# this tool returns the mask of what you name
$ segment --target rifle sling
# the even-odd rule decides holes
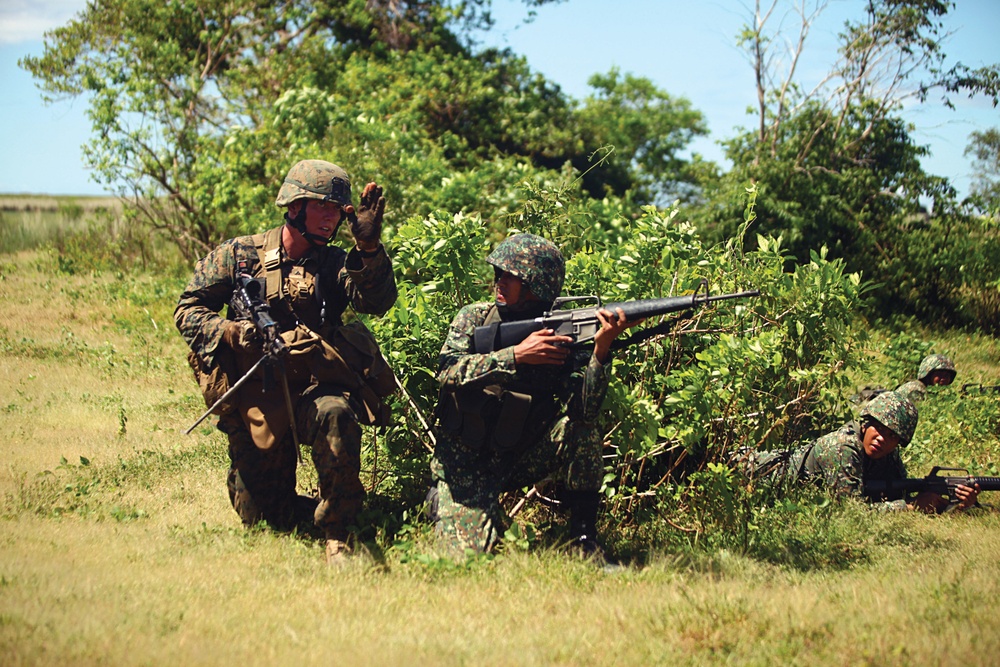
[[[658,335],[669,333],[677,322],[687,317],[687,312],[653,326],[645,328],[631,334],[624,338],[616,339],[611,346],[612,351],[624,348],[628,346],[641,343]]]

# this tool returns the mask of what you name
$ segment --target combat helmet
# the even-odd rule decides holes
[[[953,362],[946,356],[939,354],[933,354],[924,358],[920,364],[918,372],[918,379],[925,384],[927,384],[927,379],[930,374],[935,371],[944,371],[950,374],[953,381],[957,373]]]
[[[551,242],[537,235],[522,233],[510,237],[498,245],[488,257],[487,262],[496,268],[516,276],[543,302],[551,303],[560,295],[565,277],[565,261],[559,249]]]
[[[351,205],[351,187],[350,180],[345,170],[327,161],[311,159],[299,161],[288,172],[279,191],[276,201],[277,206],[286,207],[293,201],[303,198],[337,202],[342,208]]]
[[[875,397],[865,405],[860,412],[861,419],[869,418],[882,424],[899,436],[901,446],[907,445],[912,438],[918,421],[918,414],[915,405],[907,398],[896,392],[885,392]]]

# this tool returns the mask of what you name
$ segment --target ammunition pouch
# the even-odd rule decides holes
[[[281,335],[288,348],[288,357],[285,363],[290,381],[307,379],[312,382],[335,385],[355,399],[360,408],[357,415],[359,422],[365,425],[387,426],[391,419],[391,407],[383,400],[395,392],[396,382],[392,371],[382,354],[374,337],[361,321],[354,321],[348,324],[331,328],[326,339],[302,324]]]
[[[202,357],[193,351],[188,352],[188,362],[200,387],[207,408],[211,407],[227,392],[238,377],[232,352],[225,344],[219,344],[213,359],[214,365],[207,365]],[[213,410],[213,414],[221,416],[232,413],[236,406],[236,396],[234,395],[218,406]]]
[[[498,385],[491,385],[481,389],[442,389],[438,405],[438,417],[440,426],[444,432],[459,439],[465,447],[486,456],[493,452],[504,454],[513,452],[523,447],[522,438],[534,398],[530,394],[504,390]]]

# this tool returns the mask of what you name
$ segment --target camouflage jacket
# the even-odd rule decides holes
[[[219,313],[232,300],[238,264],[244,263],[250,276],[263,277],[265,273],[251,235],[226,240],[197,263],[193,277],[181,295],[174,314],[176,326],[190,347],[207,365],[212,366],[216,349],[220,343],[226,320]],[[299,260],[290,260],[281,247],[281,270],[285,281],[296,267],[318,276],[317,293],[324,296],[326,304],[325,322],[340,325],[342,314],[349,305],[357,313],[383,314],[394,304],[397,292],[390,259],[382,248],[365,265],[356,248],[348,253],[336,246],[318,247]],[[317,315],[294,312],[286,313],[285,321],[277,318],[284,328],[292,328],[297,317],[312,327]],[[311,310],[319,311],[317,299]]]
[[[608,386],[608,364],[602,364],[594,357],[591,349],[576,349],[564,366],[517,366],[514,361],[514,348],[510,347],[483,354],[474,353],[474,330],[485,323],[493,304],[489,303],[477,303],[463,307],[451,323],[446,340],[440,353],[438,379],[444,389],[483,388],[492,385],[538,394],[546,393],[566,400],[564,407],[571,417],[592,421],[597,418]]]
[[[927,397],[928,393],[927,386],[919,380],[911,380],[901,385],[895,389],[895,392],[907,398],[912,402],[916,402],[922,400]]]
[[[861,430],[858,422],[850,422],[836,431],[823,436],[812,443],[793,452],[789,461],[788,474],[801,481],[813,481],[839,494],[853,495],[872,503],[884,503],[887,509],[905,509],[902,491],[892,497],[876,497],[864,494],[863,483],[868,480],[893,480],[906,478],[906,470],[897,450],[879,460],[872,459],[864,453]]]

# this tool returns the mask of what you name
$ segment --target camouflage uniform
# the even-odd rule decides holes
[[[860,422],[850,422],[836,431],[830,433],[803,447],[787,453],[764,452],[755,457],[754,465],[758,471],[771,471],[775,477],[793,482],[813,482],[841,495],[853,495],[888,509],[907,509],[902,491],[888,495],[865,493],[864,483],[871,480],[885,481],[905,479],[907,474],[897,448],[883,458],[873,459],[865,453],[863,443],[864,433]],[[912,438],[918,419],[917,411],[912,402],[894,392],[884,392],[872,398],[861,411],[861,419],[881,422],[899,436],[899,446],[906,446]]]
[[[356,248],[348,253],[336,246],[314,246],[302,259],[290,260],[278,238],[283,298],[276,304],[272,303],[272,313],[284,332],[293,329],[300,322],[330,341],[330,333],[342,324],[342,314],[348,306],[360,313],[383,314],[395,301],[397,292],[390,260],[382,247],[365,263]],[[264,394],[259,373],[238,391],[239,410],[221,416],[217,427],[228,436],[231,465],[228,484],[232,504],[245,523],[252,524],[262,519],[278,528],[289,529],[303,518],[303,509],[314,506],[295,494],[297,457],[289,427],[273,426],[275,443],[255,442],[249,426],[248,410],[260,408],[267,422],[269,413],[287,421],[283,392],[275,381]],[[315,381],[307,372],[288,375],[297,432],[302,443],[310,447],[319,478],[319,503],[314,512],[315,523],[329,535],[341,539],[361,508],[365,492],[359,480],[361,433],[356,416],[359,405],[339,384]],[[192,279],[182,294],[175,311],[175,323],[193,352],[210,368],[220,361],[216,357],[233,353],[221,339],[228,322],[219,313],[231,301],[238,272],[261,278],[265,274],[253,236],[244,236],[225,241],[197,263]],[[257,359],[242,352],[235,355],[240,374],[246,371]],[[266,233],[281,234],[280,226]]]
[[[786,479],[803,482],[813,482],[828,489],[837,494],[862,497],[870,503],[884,503],[885,507],[893,509],[905,509],[902,491],[889,497],[864,494],[863,483],[868,480],[898,480],[907,478],[905,467],[899,455],[898,449],[882,459],[872,459],[865,454],[862,444],[862,431],[858,422],[850,422],[836,431],[821,437],[812,443],[791,452],[785,472]]]
[[[563,366],[515,365],[513,346],[483,354],[475,353],[473,336],[475,328],[499,320],[496,304],[478,303],[461,308],[451,325],[440,355],[438,378],[443,388],[438,408],[437,442],[432,465],[437,494],[435,513],[438,534],[450,549],[484,551],[491,549],[503,532],[504,516],[498,500],[502,493],[529,486],[551,475],[571,493],[596,495],[602,481],[602,435],[597,422],[608,384],[608,364],[599,363],[590,349],[574,350]],[[561,263],[558,281],[549,280],[553,266],[542,266],[544,279],[532,273],[539,266],[530,266],[518,276],[531,281],[531,290],[549,304],[557,296],[562,284]],[[462,409],[474,404],[473,413]]]
[[[953,363],[946,355],[932,354],[923,359],[918,370],[918,379],[909,381],[899,386],[895,391],[915,402],[923,400],[928,395],[927,385],[930,374],[935,371],[944,371],[951,374],[953,380],[957,373]]]

